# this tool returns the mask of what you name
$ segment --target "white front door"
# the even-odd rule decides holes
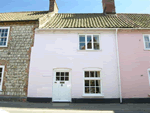
[[[71,73],[69,71],[65,70],[57,70],[54,72],[53,87],[53,96],[52,101],[55,102],[71,102]]]

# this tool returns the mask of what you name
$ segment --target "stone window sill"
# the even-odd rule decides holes
[[[102,94],[84,94],[81,96],[86,97],[104,97],[104,95]]]
[[[76,51],[81,52],[98,52],[102,51],[102,49],[98,50],[79,50],[79,49]]]
[[[144,49],[144,51],[150,51],[150,49]]]

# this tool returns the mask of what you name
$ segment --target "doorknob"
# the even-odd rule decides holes
[[[60,85],[63,86],[63,84]]]

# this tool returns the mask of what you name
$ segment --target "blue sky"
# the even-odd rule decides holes
[[[59,13],[102,13],[102,5],[101,1],[103,0],[56,0],[59,8]],[[2,0],[1,3],[0,7],[0,11],[1,13],[6,12],[11,12],[28,11],[39,11],[48,10],[49,8],[49,0]],[[119,13],[146,13],[150,14],[150,0],[115,0],[116,8],[116,12]]]

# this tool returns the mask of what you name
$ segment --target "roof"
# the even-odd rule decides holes
[[[57,13],[59,14],[55,14],[42,28],[150,28],[150,14],[111,14],[105,15],[101,13],[91,14],[73,14]]]
[[[48,15],[50,14],[49,11],[30,11],[26,12],[18,12],[4,13],[0,13],[0,22],[5,21],[22,21],[37,20],[40,18],[44,17],[45,18],[41,20],[45,22],[40,23],[43,25],[42,28],[80,28],[150,28],[150,14],[109,14],[105,15],[102,13],[91,13],[75,14],[57,13],[53,16],[48,17],[44,15],[48,14]],[[47,20],[47,22],[44,26],[42,23],[45,23]]]
[[[28,12],[18,12],[4,13],[0,13],[0,21],[20,21],[33,20],[37,20],[41,17],[48,13],[48,11],[30,11]]]

